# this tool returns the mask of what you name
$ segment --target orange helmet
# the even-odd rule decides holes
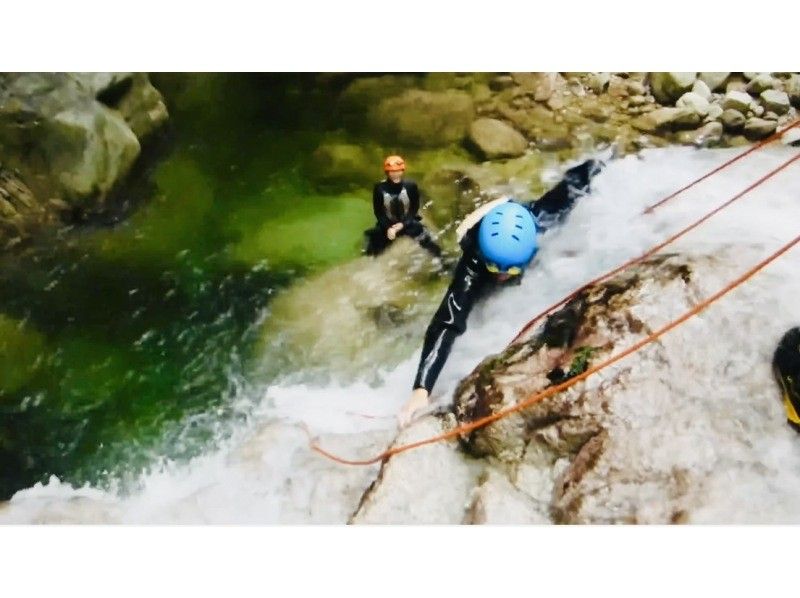
[[[384,171],[387,172],[405,171],[405,163],[402,157],[395,155],[391,155],[386,158],[384,162]]]

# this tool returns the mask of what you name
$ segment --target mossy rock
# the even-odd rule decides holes
[[[375,182],[383,178],[382,165],[384,151],[376,145],[348,142],[325,141],[319,145],[312,155],[307,174],[317,188],[338,191],[369,187]]]
[[[270,305],[270,315],[261,332],[260,361],[267,373],[290,372],[304,379],[334,371],[336,379],[345,380],[370,374],[375,375],[375,363],[388,367],[407,357],[418,347],[430,316],[446,283],[431,255],[403,236],[380,256],[359,258],[303,280],[275,298]]]
[[[370,108],[367,115],[367,121],[374,138],[379,139],[382,145],[397,145],[401,147],[443,147],[463,140],[474,117],[474,105],[471,96],[464,91],[454,90],[434,92],[410,88],[399,95],[385,99]]]
[[[340,95],[336,103],[336,112],[343,126],[357,130],[365,128],[367,124],[367,112],[386,98],[396,96],[406,90],[418,87],[421,81],[420,76],[410,75],[384,75],[359,78],[351,82]]]

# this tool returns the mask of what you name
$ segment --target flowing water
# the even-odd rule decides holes
[[[295,383],[277,372],[266,382],[249,378],[241,359],[271,293],[290,284],[298,266],[286,249],[271,248],[266,226],[289,222],[298,183],[296,171],[261,156],[231,162],[245,175],[207,174],[203,152],[189,143],[179,148],[152,174],[159,194],[122,227],[86,233],[63,254],[38,256],[11,280],[23,287],[18,297],[3,295],[2,310],[36,331],[18,351],[21,359],[43,348],[48,356],[16,390],[28,402],[6,412],[0,437],[16,459],[36,474],[6,482],[6,489],[28,485],[0,509],[0,522],[69,521],[160,522],[263,522],[344,521],[354,506],[351,499],[329,491],[334,479],[345,478],[357,497],[376,471],[325,466],[305,448],[306,437],[290,426],[299,422],[334,442],[349,456],[368,457],[393,437],[394,415],[407,397],[419,352],[384,370],[378,381]],[[783,330],[800,322],[798,254],[795,250],[702,314],[704,326],[676,360],[695,384],[684,414],[653,429],[647,449],[654,455],[684,456],[690,468],[699,450],[725,456],[719,470],[710,475],[704,503],[694,516],[697,521],[800,521],[800,441],[787,427],[769,367],[772,351]],[[434,398],[445,404],[457,383],[485,356],[501,349],[527,319],[586,280],[643,251],[739,191],[798,150],[778,146],[754,154],[679,197],[652,216],[643,217],[640,210],[740,151],[675,148],[649,151],[613,162],[598,178],[593,193],[581,200],[565,224],[545,234],[542,248],[521,286],[501,290],[476,308],[437,385]],[[799,232],[800,166],[794,164],[673,247],[686,255],[732,254],[743,271]],[[711,446],[700,445],[692,423],[709,420],[728,430]],[[320,267],[352,257],[358,250],[344,240],[318,255]],[[120,487],[99,482],[119,479],[121,471],[138,471],[136,463],[150,463],[150,472],[135,476],[137,484]],[[305,210],[322,228],[343,215]],[[312,517],[306,506],[314,502],[327,504],[330,510]],[[25,288],[22,282],[36,279],[53,289]],[[366,201],[353,196],[352,204],[368,211]]]

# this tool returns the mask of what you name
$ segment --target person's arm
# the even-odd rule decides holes
[[[590,189],[591,179],[600,171],[601,165],[598,161],[590,159],[568,170],[560,182],[554,187],[548,191],[539,199],[529,203],[528,206],[542,229],[546,228],[555,221],[562,219],[573,207],[577,198],[588,193]]]
[[[380,184],[375,184],[373,192],[373,211],[379,226],[384,232],[392,225],[386,213],[383,197],[383,194],[380,188]]]
[[[409,220],[421,220],[420,216],[418,215],[420,207],[420,193],[417,184],[409,180],[406,186],[410,201],[409,210]]]

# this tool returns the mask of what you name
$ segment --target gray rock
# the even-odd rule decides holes
[[[679,133],[678,139],[680,143],[686,144],[690,144],[703,147],[713,145],[721,140],[723,133],[723,125],[719,122],[712,121],[706,124],[702,127],[693,131],[683,131]]]
[[[743,113],[749,109],[753,103],[753,100],[747,93],[739,91],[728,91],[726,94],[722,102],[722,107],[727,110],[728,109],[736,110]]]
[[[705,100],[710,101],[712,97],[712,92],[708,85],[701,79],[698,79],[694,84],[692,88],[692,92],[704,98]]]
[[[732,109],[725,109],[720,118],[720,119],[725,129],[729,131],[739,131],[744,125],[746,120],[744,115],[739,111]]]
[[[611,74],[607,72],[600,72],[596,73],[592,73],[589,79],[589,87],[593,90],[595,94],[599,94],[603,92],[607,87],[611,78]]]
[[[699,79],[706,83],[706,84],[711,91],[715,91],[723,89],[727,79],[731,73],[727,72],[703,72],[699,73]]]
[[[691,109],[683,107],[664,107],[652,111],[634,120],[631,124],[638,129],[647,132],[655,132],[665,129],[692,128],[701,123],[701,116]]]
[[[758,95],[767,90],[776,88],[780,83],[769,73],[761,73],[754,78],[753,78],[747,86],[747,91],[754,95]]]
[[[685,93],[691,89],[696,79],[696,73],[680,72],[654,72],[649,74],[650,85],[653,94],[658,101],[663,104],[671,104]]]
[[[469,130],[469,143],[479,156],[485,159],[494,159],[516,157],[521,156],[527,148],[528,144],[524,136],[505,122],[496,119],[486,118],[479,118],[472,123]]]
[[[787,93],[782,91],[778,91],[773,89],[769,89],[761,92],[760,96],[763,106],[768,110],[780,115],[789,111],[791,105],[789,97]]]
[[[754,116],[761,117],[765,112],[765,108],[760,105],[756,105],[751,108],[751,110]]]
[[[680,108],[686,108],[693,111],[701,117],[707,114],[710,106],[708,100],[699,94],[692,92],[688,92],[681,96],[676,103],[676,106]]]
[[[129,171],[140,152],[140,142],[135,132],[120,110],[98,101],[98,97],[115,106],[123,103],[133,87],[133,81],[104,96],[110,85],[119,85],[124,78],[119,74],[95,74],[85,79],[80,75],[63,73],[8,74],[0,76],[0,157],[8,166],[18,169],[37,198],[61,198],[75,205],[90,207],[104,199],[108,193]],[[128,116],[132,122],[141,116],[143,123],[150,118],[140,114],[136,110],[146,104],[132,102]],[[162,124],[166,117],[165,109],[148,122]],[[144,124],[137,131],[144,134],[147,128]]]
[[[764,138],[774,133],[777,127],[777,122],[754,117],[755,118],[748,119],[744,128],[744,133],[747,138],[752,140]]]
[[[711,120],[717,120],[721,117],[725,110],[718,104],[711,104],[708,111],[707,118]]]
[[[778,121],[779,117],[779,115],[773,112],[768,112],[764,113],[763,118],[766,120],[771,120]]]

